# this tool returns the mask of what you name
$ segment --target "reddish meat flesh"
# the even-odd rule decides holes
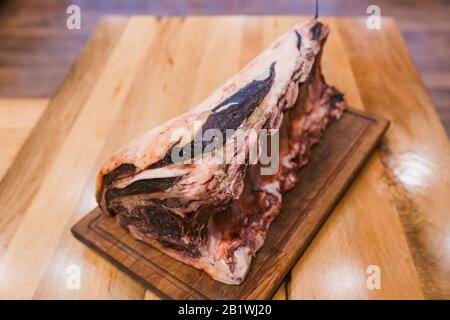
[[[345,107],[343,96],[335,89],[325,83],[320,71],[320,52],[329,28],[314,19],[295,27],[276,41],[235,76],[218,89],[207,99],[191,111],[172,120],[129,143],[116,153],[101,169],[97,185],[97,200],[104,211],[113,216],[137,238],[156,247],[176,259],[205,271],[215,279],[229,284],[238,284],[244,279],[253,256],[263,244],[271,223],[279,214],[282,206],[282,195],[296,184],[296,171],[307,162],[311,147],[318,142],[329,121],[339,117]],[[195,143],[195,137],[211,127],[225,133],[225,129],[279,129],[280,137],[279,168],[275,175],[261,175],[261,164],[253,165],[249,163],[215,164],[213,154],[205,150],[205,145]],[[184,152],[199,151],[205,162],[192,164],[177,162],[172,156],[172,151],[182,147]],[[245,135],[245,141],[233,149],[232,158],[249,159],[248,149],[255,144]],[[202,126],[193,133],[178,133],[177,129],[189,127],[195,121],[200,121]],[[223,139],[223,150],[227,150],[233,139]]]

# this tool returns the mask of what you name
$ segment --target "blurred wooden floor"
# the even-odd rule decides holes
[[[95,0],[0,0],[0,98],[44,98],[53,95],[101,16],[108,14],[193,15],[260,14],[313,15],[314,1],[282,0],[251,0],[245,1],[223,0],[185,0],[146,1],[140,0],[123,1],[117,0],[106,1]],[[450,1],[420,0],[375,1],[381,8],[382,15],[394,17],[399,24],[413,58],[429,91],[434,104],[449,135],[450,129]],[[370,0],[320,0],[320,14],[336,16],[362,16],[366,14],[367,6],[375,2]],[[80,5],[82,13],[82,30],[67,30],[66,25],[66,8],[72,4]]]

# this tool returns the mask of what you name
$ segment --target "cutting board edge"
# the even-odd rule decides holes
[[[89,214],[87,214],[78,222],[70,229],[72,235],[79,241],[108,261],[113,265],[136,281],[136,282],[140,284],[145,288],[158,296],[159,298],[169,300],[172,298],[165,294],[156,287],[149,282],[145,280],[145,278],[140,276],[133,272],[118,260],[109,255],[103,250],[98,247],[91,241],[87,238],[83,236],[83,231],[81,225],[85,223],[84,220],[88,218]],[[93,211],[98,208],[97,206]]]
[[[365,153],[353,167],[352,174],[349,179],[346,180],[344,185],[339,189],[338,193],[330,205],[324,210],[325,214],[321,217],[321,221],[316,225],[313,231],[309,234],[308,238],[297,251],[294,258],[290,259],[290,265],[285,268],[280,274],[285,274],[274,281],[274,285],[270,286],[273,290],[268,291],[259,296],[250,295],[243,298],[248,299],[268,299],[272,298],[288,273],[291,271],[323,226],[341,199],[364,168],[368,160],[376,150],[380,142],[383,138],[390,125],[390,121],[378,115],[358,109],[350,107],[347,107],[346,111],[369,119],[375,123],[372,127],[372,131],[370,137],[373,140],[365,139],[366,144],[372,145],[369,150]],[[345,162],[342,166],[348,165],[349,162]],[[285,247],[279,251],[281,252],[285,251]]]
[[[366,112],[351,108],[348,108],[346,112],[352,113],[363,117],[372,120],[374,124],[367,127],[371,129],[370,139],[365,139],[370,148],[366,150],[353,166],[352,173],[349,179],[346,180],[344,185],[340,188],[336,197],[324,211],[324,213],[319,222],[303,244],[295,253],[295,257],[290,259],[289,265],[279,272],[279,276],[271,284],[269,289],[261,292],[252,292],[248,295],[244,295],[240,298],[249,299],[267,299],[271,298],[287,274],[302,255],[323,225],[341,198],[362,169],[367,160],[373,153],[389,126],[389,121],[381,117]],[[89,229],[89,223],[93,220],[91,214],[96,210],[101,210],[97,207],[72,227],[71,232],[75,238],[104,257],[115,266],[163,299],[173,299],[170,295],[166,294],[148,281],[144,277],[137,274],[124,264],[104,250],[89,237],[86,237],[86,232],[91,232]],[[185,291],[180,298],[210,299],[208,297],[195,290],[195,293]],[[179,290],[178,286],[175,290]]]

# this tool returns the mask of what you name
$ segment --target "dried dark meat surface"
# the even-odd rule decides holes
[[[137,238],[156,247],[176,259],[206,272],[215,279],[230,284],[239,284],[246,276],[253,256],[263,244],[271,223],[281,212],[283,193],[295,186],[297,170],[307,163],[311,147],[318,142],[330,120],[339,118],[346,105],[343,95],[325,82],[320,69],[321,50],[329,30],[327,26],[314,19],[296,26],[273,42],[270,46],[233,77],[192,110],[152,130],[123,147],[104,164],[97,178],[97,201],[104,211],[113,216]],[[261,175],[261,163],[248,163],[249,151],[257,142],[246,136],[242,143],[227,148],[235,141],[226,135],[227,129],[279,129],[280,148],[278,169],[275,174]],[[195,139],[208,129],[217,129],[223,136],[221,148],[233,159],[244,158],[245,162],[217,163],[213,152],[207,151],[208,142]],[[173,152],[192,160],[202,156],[202,162],[174,161]],[[196,121],[200,123],[197,129],[191,125]]]

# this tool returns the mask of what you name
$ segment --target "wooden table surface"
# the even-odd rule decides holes
[[[310,16],[314,14],[315,0],[163,0],[88,0],[1,0],[0,5],[0,98],[7,98],[48,98],[53,94],[68,72],[70,67],[102,16],[107,15],[131,15],[135,14],[161,16],[212,15],[299,15]],[[450,0],[435,0],[431,1],[417,0],[319,0],[319,8],[320,16],[335,16],[352,17],[367,16],[366,9],[374,3],[380,7],[382,15],[395,18],[405,39],[406,44],[423,80],[447,132],[450,137],[450,61],[448,57],[450,50]],[[74,4],[79,5],[81,12],[81,29],[66,29],[67,7]]]
[[[70,226],[95,205],[93,186],[97,167],[115,146],[104,145],[106,133],[113,132],[118,144],[146,126],[151,127],[199,101],[259,52],[276,36],[298,21],[300,17],[227,17],[189,18],[116,18],[104,22],[87,45],[70,74],[51,101],[19,99],[0,101],[0,174],[4,174],[0,190],[0,298],[124,298],[139,299],[156,297],[110,264],[75,240],[69,233]],[[397,299],[450,298],[450,143],[404,43],[396,23],[384,18],[382,31],[368,31],[364,20],[325,18],[332,31],[324,52],[323,66],[326,79],[345,93],[351,105],[383,116],[392,122],[381,147],[372,157],[292,271],[290,279],[280,287],[275,299],[295,299],[316,298]],[[161,71],[173,73],[175,87],[149,88],[144,96],[128,98],[146,77],[157,77]],[[158,113],[135,114],[124,107],[150,102],[155,103],[181,102]],[[67,285],[71,265],[81,268],[81,289],[72,291]],[[198,35],[176,44],[185,50],[172,51],[175,44],[170,40],[174,32]],[[381,289],[368,287],[372,270],[380,271]],[[129,48],[142,43],[137,31],[146,32],[148,44],[144,52]],[[190,58],[200,61],[196,75],[185,77],[182,71],[193,66]],[[142,70],[134,61],[144,59],[148,66]],[[231,46],[238,37],[245,46]],[[102,150],[93,156],[85,150]],[[154,72],[150,63],[157,62],[158,69]],[[101,122],[91,120],[100,115],[104,118]],[[43,112],[30,136],[30,129]],[[206,46],[205,38],[216,40]],[[205,51],[194,50],[200,43]],[[122,118],[118,110],[131,117]]]

